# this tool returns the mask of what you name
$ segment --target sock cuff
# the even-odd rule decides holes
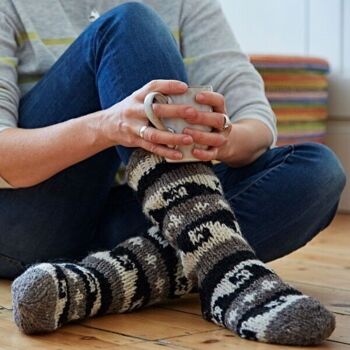
[[[147,188],[156,180],[166,173],[168,178],[169,183],[178,179],[186,177],[189,175],[205,174],[210,175],[214,175],[212,169],[212,162],[180,163],[169,163],[164,160],[166,159],[141,149],[136,149],[130,158],[126,171],[127,178],[129,186],[135,191],[140,192],[140,182],[146,182],[143,187]]]
[[[142,149],[138,149],[133,152],[126,169],[126,174],[129,186],[135,191],[137,191],[139,183],[142,177],[148,173],[158,165],[165,161],[161,157],[150,153]]]

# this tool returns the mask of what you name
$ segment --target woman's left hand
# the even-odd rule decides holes
[[[193,151],[193,156],[198,159],[204,161],[209,161],[216,160],[223,161],[229,157],[230,151],[232,151],[232,144],[229,137],[232,126],[231,126],[225,130],[223,129],[226,120],[225,115],[227,115],[224,96],[218,93],[205,91],[197,94],[196,99],[197,103],[211,106],[213,110],[212,112],[202,112],[197,110],[195,114],[191,117],[186,117],[186,121],[191,124],[205,125],[212,128],[212,132],[207,132],[201,131],[188,127],[184,129],[183,133],[189,135],[193,138],[194,143],[209,146],[207,150],[195,148]]]

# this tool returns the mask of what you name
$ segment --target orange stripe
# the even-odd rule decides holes
[[[253,63],[268,63],[266,64],[273,63],[301,63],[312,64],[327,65],[328,67],[328,61],[324,59],[322,59],[315,57],[306,57],[294,56],[272,55],[251,55],[250,58]]]

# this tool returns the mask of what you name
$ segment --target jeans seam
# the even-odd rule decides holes
[[[286,160],[292,155],[294,154],[295,149],[294,145],[290,145],[291,148],[290,152],[286,155],[285,156],[282,161],[275,166],[273,167],[263,174],[253,182],[248,184],[247,186],[237,193],[229,198],[228,200],[230,201],[237,197],[248,190],[249,189],[253,186],[255,185],[262,179],[276,169],[285,164]]]

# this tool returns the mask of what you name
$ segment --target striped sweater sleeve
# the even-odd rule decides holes
[[[213,84],[214,90],[224,95],[229,115],[233,122],[244,119],[256,119],[261,121],[270,129],[273,136],[273,147],[277,140],[276,118],[265,96],[263,80],[250,62],[247,56],[243,54],[217,0],[184,0],[180,22],[181,34],[181,49],[189,76],[190,83],[197,85]]]
[[[5,129],[11,127],[16,127],[18,118],[18,108],[20,96],[20,91],[17,84],[17,68],[18,60],[16,56],[17,45],[16,40],[16,28],[10,16],[7,14],[6,1],[1,0],[0,9],[0,132]]]

